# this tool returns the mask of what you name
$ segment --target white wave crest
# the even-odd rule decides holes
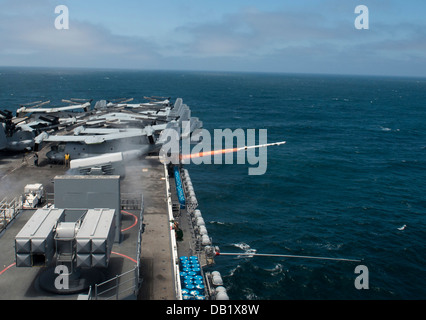
[[[258,251],[257,250],[250,247],[251,246],[243,242],[242,243],[238,243],[232,244],[234,246],[244,251],[245,254],[254,254]],[[252,255],[248,255],[247,257],[253,257]]]

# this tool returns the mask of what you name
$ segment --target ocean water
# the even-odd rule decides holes
[[[267,129],[268,142],[287,141],[285,145],[268,148],[267,172],[263,175],[248,175],[250,164],[188,165],[199,204],[210,236],[222,252],[303,255],[358,259],[363,262],[355,262],[272,257],[218,256],[213,270],[220,270],[230,299],[426,299],[426,79],[284,74],[140,71],[16,68],[0,68],[0,108],[14,110],[21,104],[39,100],[48,100],[61,105],[60,99],[75,98],[107,99],[134,97],[137,102],[150,95],[181,97],[210,132],[216,129]],[[368,268],[368,289],[357,289],[355,267],[362,264]]]

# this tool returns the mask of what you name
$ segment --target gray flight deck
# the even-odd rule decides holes
[[[120,191],[124,198],[128,195],[143,195],[143,215],[144,231],[141,244],[139,276],[141,283],[140,289],[137,296],[131,295],[127,298],[147,300],[176,300],[171,255],[171,244],[166,197],[166,188],[164,166],[159,162],[158,157],[148,157],[125,164],[126,176],[120,180]],[[0,234],[0,300],[49,299],[82,299],[87,292],[82,292],[78,294],[59,295],[43,290],[40,286],[40,279],[48,267],[19,268],[15,266],[15,237],[36,210],[21,210],[17,217]],[[0,158],[0,198],[11,198],[22,195],[26,183],[42,183],[47,193],[52,193],[54,189],[54,177],[66,174],[68,169],[62,164],[50,164],[45,157],[46,149],[38,151],[39,159],[39,167],[35,166],[32,159],[33,153],[11,155],[3,152]],[[122,210],[121,231],[122,241],[114,243],[108,268],[102,269],[95,275],[101,282],[135,269],[138,250],[139,219],[141,210],[129,207]],[[109,295],[115,295],[113,289]]]
[[[202,268],[213,263],[213,248],[202,218],[188,172],[180,166],[161,164],[158,155],[161,146],[167,142],[171,133],[177,133],[180,140],[202,128],[202,122],[191,116],[191,109],[179,98],[171,105],[169,98],[147,97],[148,103],[128,104],[134,99],[100,100],[89,110],[90,102],[81,105],[72,100],[65,100],[73,105],[56,108],[38,108],[47,102],[20,108],[14,118],[9,110],[0,113],[0,300],[79,299],[201,300],[213,298],[209,273],[204,274]],[[192,259],[191,270],[179,263],[185,256]],[[50,216],[50,211],[63,209],[62,214]],[[42,189],[45,193],[42,203],[38,203]],[[30,137],[23,141],[22,131]],[[87,223],[93,228],[89,231],[84,229]],[[37,153],[38,165],[33,162]],[[21,150],[36,150],[27,153]],[[76,108],[84,111],[72,112]],[[64,158],[70,167],[64,165]]]

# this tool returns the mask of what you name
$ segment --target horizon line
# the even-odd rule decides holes
[[[288,75],[322,76],[332,76],[355,77],[367,77],[390,78],[401,78],[422,79],[426,79],[426,75],[421,76],[419,75],[400,75],[392,74],[394,75],[376,74],[375,73],[369,74],[334,73],[314,72],[297,72],[275,71],[265,71],[243,70],[225,70],[193,69],[172,69],[138,68],[114,67],[99,67],[61,66],[31,66],[15,65],[11,66],[7,65],[0,65],[0,68],[12,68],[35,69],[62,70],[76,70],[99,71],[128,71],[141,72],[145,71],[150,72],[191,72],[195,73],[198,72],[207,73],[252,74]]]

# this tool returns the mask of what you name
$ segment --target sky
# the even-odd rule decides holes
[[[84,0],[0,0],[0,66],[68,67],[141,69],[303,73],[413,76],[426,77],[426,1],[422,0],[253,0],[122,0],[118,1]],[[67,6],[69,14],[69,29],[58,30],[55,26],[55,20],[61,15],[54,10],[59,5]],[[354,22],[359,15],[354,10],[359,5],[365,5],[368,9],[369,29],[357,29]]]

